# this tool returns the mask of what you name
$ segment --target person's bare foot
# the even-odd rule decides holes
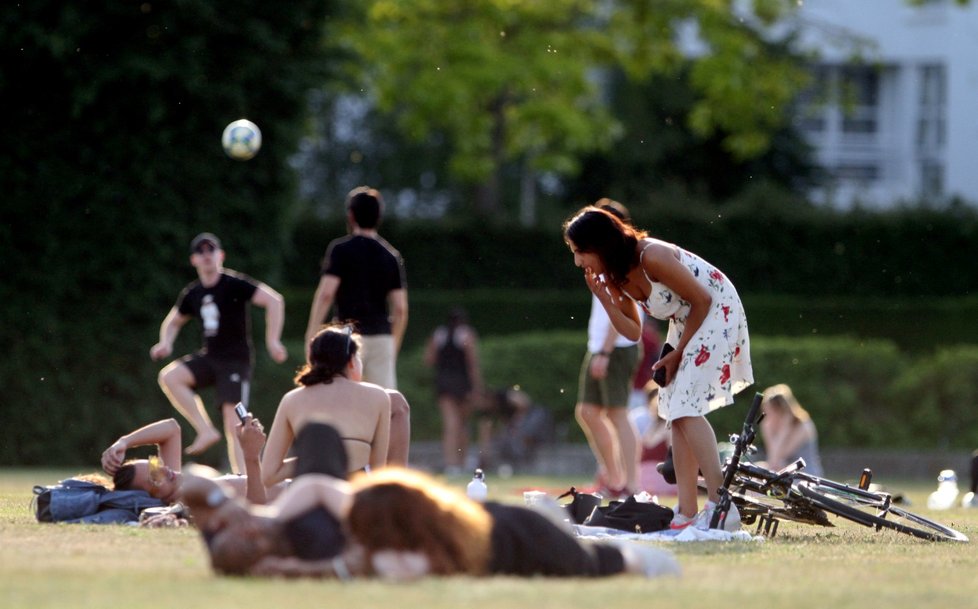
[[[221,440],[221,434],[215,429],[212,428],[204,432],[199,433],[193,442],[185,449],[185,453],[189,455],[196,455],[203,452]]]

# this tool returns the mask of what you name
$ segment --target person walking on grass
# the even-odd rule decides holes
[[[307,352],[331,308],[335,308],[333,321],[352,324],[361,338],[363,367],[362,380],[389,389],[397,389],[396,362],[408,320],[408,304],[404,263],[398,251],[379,235],[377,229],[383,213],[383,200],[380,192],[366,185],[351,190],[346,199],[347,218],[350,234],[329,243],[322,265],[321,277],[312,302],[305,338]],[[410,414],[405,403],[392,405],[388,464],[407,464],[410,438]]]
[[[675,348],[654,364],[652,370],[663,370],[666,375],[659,393],[659,411],[670,426],[678,490],[678,506],[671,527],[677,529],[692,525],[707,529],[715,509],[722,476],[715,433],[705,415],[713,410],[733,402],[733,395],[753,383],[746,315],[735,287],[721,271],[700,257],[676,245],[656,239],[597,206],[584,207],[564,223],[563,232],[577,267],[583,269],[587,286],[600,301],[617,331],[634,341],[640,339],[642,326],[639,306],[651,317],[670,321],[666,341]],[[703,511],[698,512],[697,472],[701,470],[709,496]],[[724,528],[732,530],[739,528],[739,515],[733,506],[727,515]]]
[[[468,322],[466,311],[460,307],[456,307],[451,312],[446,323],[437,327],[427,343],[424,355],[425,364],[434,368],[437,402],[442,418],[442,447],[444,472],[449,475],[458,475],[466,464],[466,455],[469,444],[469,419],[477,400],[482,398],[483,390],[477,332]]]
[[[191,241],[190,263],[197,271],[198,279],[185,287],[161,324],[158,341],[149,351],[154,362],[172,355],[173,345],[182,327],[193,318],[200,319],[204,343],[201,349],[172,362],[161,370],[158,377],[161,388],[175,409],[185,416],[198,435],[184,451],[191,455],[199,455],[221,439],[221,433],[215,428],[198,393],[199,389],[214,386],[223,421],[224,434],[227,439],[229,464],[232,473],[242,473],[245,467],[244,457],[234,432],[239,420],[233,409],[238,402],[247,404],[254,359],[254,350],[251,338],[250,304],[265,309],[265,345],[272,360],[279,364],[287,360],[287,351],[280,340],[284,319],[284,299],[279,293],[265,284],[235,271],[223,268],[225,253],[218,238],[213,233],[201,233]]]

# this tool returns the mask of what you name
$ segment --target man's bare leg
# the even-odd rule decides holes
[[[211,421],[201,400],[194,390],[195,382],[194,376],[188,367],[179,361],[175,361],[163,368],[158,375],[158,382],[162,390],[176,410],[182,414],[191,424],[197,433],[197,437],[184,451],[188,454],[199,454],[220,440],[221,436]]]

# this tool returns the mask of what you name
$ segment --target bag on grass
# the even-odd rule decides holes
[[[564,506],[574,523],[581,524],[590,516],[593,510],[601,504],[602,498],[598,495],[587,493],[579,492],[575,487],[571,487],[568,491],[557,497],[558,500],[568,496],[572,498],[571,502]]]
[[[644,533],[660,531],[668,528],[674,514],[673,509],[650,502],[638,502],[633,495],[621,502],[615,501],[606,506],[600,506],[595,508],[583,524],[589,526],[598,526],[636,533]]]
[[[132,522],[137,521],[141,511],[147,508],[165,506],[164,502],[150,496],[147,492],[140,490],[110,490],[99,484],[83,480],[70,478],[53,485],[33,487],[32,509],[38,522],[61,522],[99,524]]]

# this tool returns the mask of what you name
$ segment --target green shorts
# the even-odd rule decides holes
[[[627,407],[635,374],[640,360],[640,350],[637,344],[629,347],[619,347],[614,349],[611,354],[606,377],[600,380],[593,378],[589,371],[591,360],[596,354],[588,353],[584,358],[579,376],[578,397],[579,403],[591,404],[606,407]]]

